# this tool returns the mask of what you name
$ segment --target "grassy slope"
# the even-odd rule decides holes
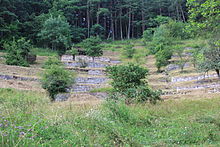
[[[164,146],[187,145],[191,146],[198,145],[220,145],[220,98],[209,99],[185,100],[169,100],[153,105],[148,104],[127,106],[123,104],[115,104],[111,102],[105,103],[101,105],[77,105],[70,102],[65,103],[50,103],[48,98],[42,93],[20,91],[9,89],[0,89],[0,146],[71,146],[114,146],[118,145],[125,146]]]

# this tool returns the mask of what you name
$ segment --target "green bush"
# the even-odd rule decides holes
[[[107,73],[108,73],[110,78],[113,79],[112,85],[114,89],[114,91],[111,97],[109,98],[114,99],[125,98],[127,102],[131,103],[136,102],[140,102],[149,101],[153,103],[154,103],[158,100],[160,100],[160,92],[151,90],[148,85],[144,80],[145,79],[148,72],[148,70],[133,64],[129,64],[127,65],[123,65],[108,67],[107,69]]]
[[[57,57],[53,56],[54,57],[49,57],[47,61],[46,61],[42,67],[42,68],[47,69],[51,67],[53,65],[55,65],[59,66],[64,65],[62,63]]]
[[[168,21],[170,22],[166,24],[166,27],[169,32],[170,37],[176,38],[185,39],[189,38],[190,35],[187,33],[185,29],[186,29],[186,23],[184,23],[179,21],[175,21],[171,20],[172,21]]]
[[[100,43],[101,45],[101,39],[98,37],[92,37],[88,38],[79,44],[85,49],[87,55],[93,57],[102,56],[103,54],[103,52]]]
[[[67,88],[73,83],[73,77],[70,71],[65,70],[62,66],[52,65],[52,66],[44,71],[44,73],[42,77],[42,87],[48,91],[52,101],[54,101],[54,96],[59,93],[62,93],[67,92]]]
[[[6,43],[5,42],[4,47],[7,51],[6,60],[6,64],[10,65],[23,66],[29,66],[28,57],[30,55],[30,51],[32,48],[32,44],[31,46],[30,41],[26,41],[24,38],[20,38],[22,39],[14,40],[11,42]]]
[[[174,20],[168,20],[170,21],[166,23],[161,25],[157,28],[155,30],[153,36],[152,41],[153,42],[149,43],[149,47],[152,54],[156,54],[157,52],[166,48],[166,46],[168,46],[173,45],[175,40],[181,39],[185,39],[189,37],[189,35],[186,31],[186,24],[182,22],[172,21]]]
[[[90,33],[92,36],[99,36],[100,38],[104,38],[105,34],[104,36],[105,32],[105,28],[103,27],[99,24],[96,24],[92,26]]]
[[[169,64],[169,59],[171,59],[172,55],[172,50],[171,50],[167,48],[168,49],[160,50],[158,51],[155,56],[156,58],[156,67],[158,68],[158,72],[162,71],[161,70],[161,67],[166,66]]]
[[[69,23],[63,18],[61,17],[55,17],[57,18],[49,17],[43,24],[43,26],[41,30],[38,34],[39,38],[42,42],[45,45],[53,50],[57,50],[59,55],[62,55],[64,52],[65,54],[66,49],[70,47],[71,41],[71,32]]]
[[[153,29],[148,29],[144,31],[143,34],[143,39],[146,41],[151,41],[153,37],[154,31]]]
[[[159,26],[165,24],[166,24],[173,19],[171,19],[171,18],[166,16],[158,15],[155,19],[154,17],[154,21],[158,27]]]
[[[133,45],[129,43],[124,47],[124,55],[128,58],[132,58],[133,57],[135,53],[135,49]]]
[[[74,47],[72,47],[71,50],[68,50],[67,49],[66,54],[75,56],[79,54],[78,51],[78,49]]]

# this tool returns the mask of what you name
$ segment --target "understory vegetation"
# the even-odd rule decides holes
[[[48,97],[41,93],[12,90],[13,89],[0,89],[0,107],[1,111],[0,116],[0,146],[56,146],[60,144],[63,146],[91,146],[95,145],[100,146],[184,146],[201,146],[220,145],[220,125],[219,110],[220,102],[219,98],[190,100],[171,100],[160,102],[155,105],[145,104],[139,104],[128,106],[122,101],[117,103],[110,101],[105,102],[101,105],[97,106],[86,106],[76,105],[69,103],[65,103],[61,105],[57,103],[51,103]]]

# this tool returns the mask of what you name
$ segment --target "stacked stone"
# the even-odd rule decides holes
[[[88,92],[95,89],[104,87],[108,86],[109,82],[108,84],[109,79],[106,77],[105,68],[108,66],[115,65],[121,63],[121,62],[117,60],[113,60],[108,57],[90,57],[82,55],[73,57],[74,56],[65,55],[63,57],[62,55],[61,61],[66,65],[68,69],[72,69],[78,73],[76,78],[75,80],[75,84],[73,85],[72,86],[70,90],[72,92]]]

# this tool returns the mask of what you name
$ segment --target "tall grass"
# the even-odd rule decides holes
[[[44,93],[20,91],[9,89],[0,89],[0,146],[87,146],[199,146],[220,145],[220,112],[219,108],[220,104],[220,98],[197,100],[172,100],[161,102],[155,105],[145,104],[133,105],[127,106],[123,101],[116,103],[113,101],[107,101],[98,106],[81,106],[75,105],[70,102],[58,103],[51,103]]]

